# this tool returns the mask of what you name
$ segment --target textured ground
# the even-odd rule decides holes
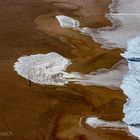
[[[121,131],[116,131],[97,129],[93,129],[83,123],[81,127],[79,123],[80,118],[89,115],[95,115],[103,119],[112,120],[121,120],[123,116],[122,107],[125,101],[125,97],[121,91],[114,91],[107,88],[91,86],[82,86],[73,84],[69,84],[63,87],[49,86],[43,86],[32,83],[31,87],[28,86],[28,81],[18,75],[14,70],[13,65],[20,56],[42,53],[47,53],[53,51],[71,59],[73,63],[68,69],[68,71],[76,71],[86,73],[102,68],[110,68],[121,59],[119,49],[110,50],[102,49],[99,44],[94,43],[91,38],[80,34],[79,32],[68,29],[64,29],[60,28],[59,24],[54,17],[59,14],[63,14],[69,16],[79,19],[83,26],[93,27],[96,28],[109,25],[111,24],[104,18],[104,13],[108,12],[108,5],[112,2],[109,0],[88,0],[88,2],[80,0],[78,2],[72,1],[58,1],[44,0],[46,1],[38,0],[5,0],[0,2],[0,84],[0,132],[13,132],[13,134],[9,136],[0,136],[0,140],[94,140],[132,140],[133,138],[126,133]]]

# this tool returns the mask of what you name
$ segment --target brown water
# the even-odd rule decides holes
[[[82,0],[74,1],[62,3],[62,0],[56,0],[56,2],[49,0],[44,1],[40,0],[5,0],[0,2],[0,83],[0,140],[125,140],[131,140],[135,138],[122,131],[116,131],[91,128],[84,124],[80,127],[79,122],[80,118],[84,116],[94,115],[103,119],[110,120],[120,120],[123,118],[122,107],[125,101],[125,97],[121,91],[115,91],[104,87],[88,86],[84,86],[73,84],[71,83],[62,87],[52,86],[44,86],[32,83],[31,87],[28,86],[28,81],[18,75],[14,70],[13,66],[17,59],[21,56],[41,53],[56,52],[72,60],[72,64],[68,69],[68,71],[74,71],[86,73],[102,68],[110,68],[121,59],[119,49],[108,50],[100,48],[101,44],[96,44],[91,38],[80,34],[79,32],[68,29],[61,28],[55,18],[56,15],[61,14],[73,17],[79,20],[83,26],[96,28],[111,25],[109,21],[103,17],[108,10],[108,6],[111,2],[111,0],[88,0],[84,4]],[[8,136],[2,136],[1,132],[13,132],[13,134]]]

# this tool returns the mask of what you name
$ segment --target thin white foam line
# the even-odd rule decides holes
[[[113,13],[108,13],[108,15],[112,15],[116,16],[121,15],[129,15],[127,16],[132,15],[140,15],[140,13],[127,13],[129,14],[123,13],[115,13],[117,14]]]
[[[79,122],[79,126],[82,127],[82,121],[85,117],[89,117],[87,116],[82,116],[84,117],[80,117]]]
[[[114,15],[140,15],[140,13],[106,13],[107,14]],[[104,15],[106,14],[105,13],[94,13],[90,15],[90,16],[97,15]],[[89,17],[89,16],[88,16],[88,17]]]
[[[107,13],[105,14],[116,15],[140,15],[140,13]],[[95,15],[106,15],[103,13],[95,13],[90,16]]]

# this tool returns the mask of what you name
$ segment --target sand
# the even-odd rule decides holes
[[[54,16],[61,14],[75,18],[80,21],[82,27],[88,27],[97,28],[106,26],[111,24],[108,20],[104,18],[104,14],[108,12],[108,5],[112,2],[109,0],[103,0],[89,1],[88,5],[80,1],[80,7],[72,4],[70,6],[66,3],[50,1],[34,0],[19,0],[21,1],[13,0],[0,1],[0,31],[0,54],[1,61],[0,76],[0,131],[2,132],[9,131],[14,133],[10,136],[0,136],[0,139],[21,140],[70,140],[93,140],[93,138],[96,140],[125,140],[123,139],[131,140],[136,139],[124,131],[118,131],[99,129],[95,129],[83,123],[82,128],[79,124],[80,118],[85,116],[94,115],[102,119],[110,121],[120,121],[123,117],[122,107],[125,102],[126,97],[124,95],[121,90],[113,90],[104,87],[76,85],[71,83],[63,87],[55,86],[45,86],[32,83],[29,89],[28,83],[29,81],[19,76],[14,69],[13,65],[19,57],[26,55],[39,54],[46,54],[50,52],[55,52],[71,60],[73,64],[68,67],[67,72],[75,71],[84,73],[86,74],[102,68],[110,68],[120,60],[123,58],[120,56],[121,50],[119,49],[108,50],[104,48],[101,48],[100,44],[95,43],[90,37],[83,35],[76,31],[69,29],[62,29]],[[82,13],[81,4],[84,8]]]

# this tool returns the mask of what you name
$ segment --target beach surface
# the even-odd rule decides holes
[[[112,26],[112,23],[104,15],[109,12],[109,5],[113,2],[110,0],[68,0],[12,0],[0,1],[0,61],[0,84],[0,140],[94,140],[133,140],[138,139],[130,134],[126,125],[122,120],[124,118],[123,107],[126,101],[126,97],[119,87],[124,73],[127,71],[127,61],[121,56],[123,45],[119,47],[111,49],[103,48],[101,42],[94,41],[92,36],[83,34],[79,31],[71,28],[62,28],[55,16],[62,15],[70,17],[80,22],[80,28],[85,27],[94,29],[95,33],[97,29],[108,26]],[[42,63],[38,60],[42,58],[48,60],[48,54],[54,52],[55,52],[55,56],[59,56],[57,60],[60,65],[63,59],[65,65],[59,69],[61,72],[71,74],[69,73],[76,72],[82,77],[79,82],[77,80],[64,83],[64,85],[46,85],[41,78],[42,85],[34,79],[35,82],[31,82],[29,77],[27,75],[29,66],[36,64],[36,59],[39,64],[35,72],[36,77],[36,71],[40,71],[40,66],[42,69]],[[115,75],[112,80],[111,77],[117,73],[118,82],[115,81]],[[34,57],[34,63],[29,63],[32,57]],[[24,63],[20,63],[20,60],[28,60]],[[86,79],[83,84],[83,78],[86,74]],[[50,64],[45,62],[45,66],[50,66]],[[23,64],[28,64],[24,70]],[[21,64],[19,69],[16,64]],[[109,79],[105,80],[107,76]],[[93,76],[93,78],[88,78]]]

